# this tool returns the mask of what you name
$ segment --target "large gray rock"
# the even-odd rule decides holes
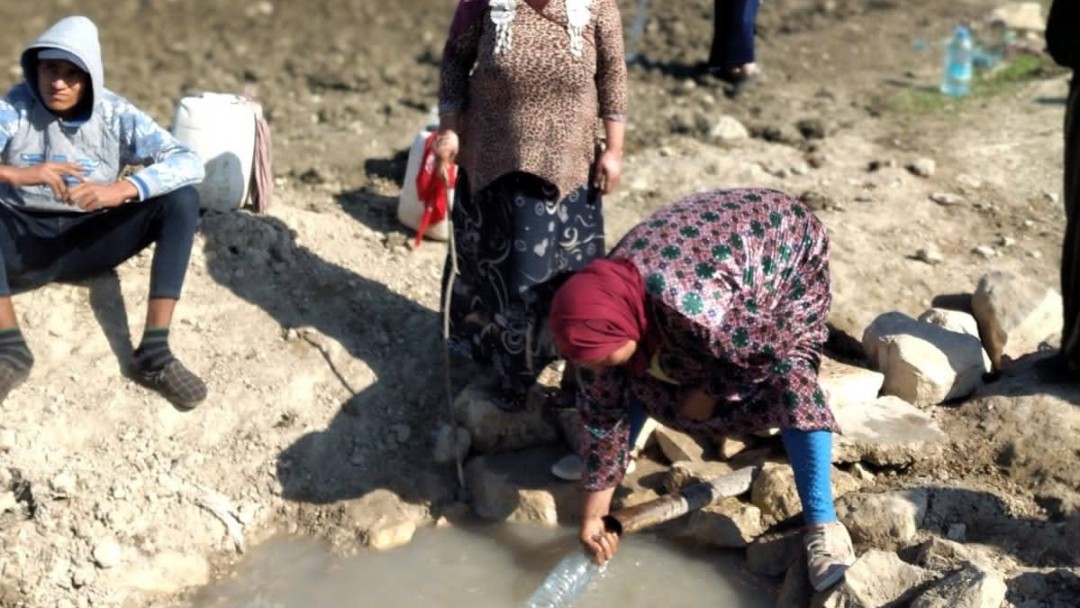
[[[751,503],[761,510],[764,523],[768,526],[787,520],[802,513],[802,506],[795,483],[793,470],[790,466],[767,462],[751,486]],[[845,495],[859,488],[859,482],[849,474],[834,468],[831,474],[831,482],[834,498]]]
[[[580,484],[562,482],[549,474],[549,465],[565,454],[560,448],[544,447],[503,454],[487,454],[471,459],[465,467],[466,483],[471,494],[473,510],[480,517],[487,520],[520,522],[544,525],[555,525],[561,522],[574,522],[579,515],[581,496]]]
[[[735,470],[728,463],[711,461],[693,462],[681,461],[671,466],[664,475],[663,482],[664,489],[670,493],[676,492],[687,486],[705,482],[731,473]]]
[[[729,460],[737,456],[746,450],[751,445],[747,437],[729,436],[725,436],[714,439],[714,441],[717,453],[721,460]]]
[[[942,572],[958,570],[964,564],[969,563],[990,571],[994,570],[993,561],[987,550],[977,546],[971,546],[934,536],[919,546],[915,560],[915,564],[931,570]]]
[[[671,463],[686,462],[699,462],[703,460],[704,449],[698,441],[689,435],[662,425],[658,425],[652,434],[664,454]]]
[[[1042,5],[1038,2],[1030,1],[1028,2],[1012,2],[996,8],[991,14],[990,21],[994,23],[999,23],[1008,29],[1025,32],[1041,36],[1046,28],[1046,19],[1042,13]]]
[[[802,505],[796,489],[793,470],[789,465],[783,465],[772,463],[767,463],[754,481],[751,490],[751,503],[760,509],[766,525],[770,526],[778,522],[787,520],[802,512]]]
[[[786,532],[769,534],[758,538],[748,546],[746,550],[747,568],[753,573],[760,576],[775,577],[783,575],[797,558],[805,554],[802,543],[802,534],[800,530],[791,530]]]
[[[910,608],[999,608],[1005,599],[1008,588],[1001,574],[976,567],[972,565],[968,565],[960,571],[935,584],[912,603]]]
[[[453,406],[456,420],[471,436],[473,449],[479,452],[512,451],[556,442],[559,437],[559,429],[544,413],[543,399],[529,398],[524,411],[511,413],[503,412],[492,402],[490,388],[481,384],[470,384],[456,397]]]
[[[834,461],[842,463],[865,461],[878,466],[896,466],[905,467],[920,459],[934,456],[941,452],[947,440],[947,436],[928,413],[897,397],[886,396],[867,403],[834,407],[833,412],[842,433],[834,435]]]
[[[1030,277],[1014,275],[1003,271],[995,271],[985,275],[980,279],[972,300],[973,311],[994,371],[1001,370],[1005,357],[1015,360],[1024,355],[1035,351],[1042,340],[1060,330],[1063,324],[1063,308],[1061,296]]]
[[[358,499],[350,501],[345,508],[347,518],[365,545],[377,550],[389,550],[406,544],[410,542],[418,526],[426,521],[430,517],[426,508],[405,502],[393,492],[384,489],[373,491]]]
[[[794,561],[785,576],[779,591],[776,603],[776,608],[807,608],[814,591],[809,583],[807,561],[804,554],[800,554]]]
[[[744,548],[765,531],[762,522],[761,511],[756,507],[734,498],[729,498],[695,512],[690,517],[686,526],[685,533],[697,540],[721,548]]]
[[[942,308],[931,308],[918,317],[918,321],[935,325],[947,330],[977,338],[980,337],[977,321],[974,316],[966,312]]]
[[[827,358],[823,358],[819,374],[819,383],[828,393],[830,406],[834,408],[846,405],[859,405],[877,398],[883,385],[885,377],[882,373],[867,369],[849,365]]]
[[[917,537],[926,515],[929,497],[925,491],[907,490],[903,491],[876,494],[864,493],[849,494],[837,500],[837,514],[851,534],[853,541],[859,545],[885,549],[896,549],[907,545]]]
[[[934,578],[934,574],[915,566],[904,563],[897,554],[874,549],[863,554],[847,572],[843,583],[824,593],[817,594],[810,604],[815,608],[877,608],[888,606],[910,594],[915,589]]]
[[[720,117],[715,124],[710,128],[709,135],[714,139],[723,142],[735,141],[748,139],[750,135],[749,131],[740,121],[733,117],[725,115]]]
[[[892,312],[878,317],[864,332],[863,344],[871,364],[886,375],[882,393],[900,397],[909,402],[925,407],[968,396],[981,386],[983,375],[987,372],[982,345],[978,339],[927,323],[922,323],[902,313]]]

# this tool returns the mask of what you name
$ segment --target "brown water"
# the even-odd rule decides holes
[[[508,608],[520,606],[567,551],[576,550],[575,534],[569,529],[550,530],[518,526],[493,526],[420,531],[412,543],[398,550],[382,553],[366,551],[352,558],[333,557],[323,545],[309,540],[284,537],[269,541],[252,551],[233,576],[201,590],[192,600],[192,608],[258,608],[371,607]],[[746,573],[737,555],[711,550],[686,547],[649,535],[624,538],[618,557],[610,563],[605,573],[597,578],[575,608],[772,607],[771,596]]]

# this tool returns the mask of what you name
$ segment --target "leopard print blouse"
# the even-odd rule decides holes
[[[533,174],[556,185],[561,197],[586,184],[594,160],[599,120],[624,121],[627,109],[627,73],[624,55],[621,19],[615,0],[593,0],[589,23],[583,31],[584,44],[580,58],[573,55],[567,30],[566,0],[551,0],[541,12],[524,2],[518,2],[512,24],[512,46],[496,53],[496,29],[486,9],[471,19],[471,23],[447,39],[442,63],[439,108],[441,114],[458,113],[461,147],[458,163],[468,173],[471,190],[476,193],[504,174],[519,171]],[[475,7],[475,0],[459,2],[458,13]]]

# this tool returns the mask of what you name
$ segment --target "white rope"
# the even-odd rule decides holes
[[[451,216],[449,221],[448,254],[450,258],[450,274],[445,286],[443,296],[443,325],[442,329],[444,362],[444,376],[446,397],[452,435],[451,440],[451,447],[454,455],[459,491],[463,492],[467,491],[463,468],[463,455],[458,448],[458,427],[454,410],[454,399],[451,369],[451,359],[449,343],[450,329],[451,296],[455,279],[459,272],[457,261],[453,222],[451,209]]]

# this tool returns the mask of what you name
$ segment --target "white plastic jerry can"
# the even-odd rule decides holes
[[[214,93],[202,93],[182,98],[178,103],[173,123],[172,133],[179,141],[193,149],[205,164],[205,178],[197,188],[201,198],[201,205],[205,210],[230,211],[238,209],[248,197],[255,151],[257,105],[237,95]]]
[[[426,139],[433,131],[424,129],[416,135],[409,151],[408,159],[397,212],[398,218],[401,223],[415,231],[419,228],[425,210],[424,203],[420,200],[417,190],[417,179],[423,157]],[[454,191],[449,190],[447,200],[449,208],[447,218],[442,221],[428,225],[424,237],[434,240],[443,241],[449,240],[450,222],[450,216],[449,212],[453,205]]]

